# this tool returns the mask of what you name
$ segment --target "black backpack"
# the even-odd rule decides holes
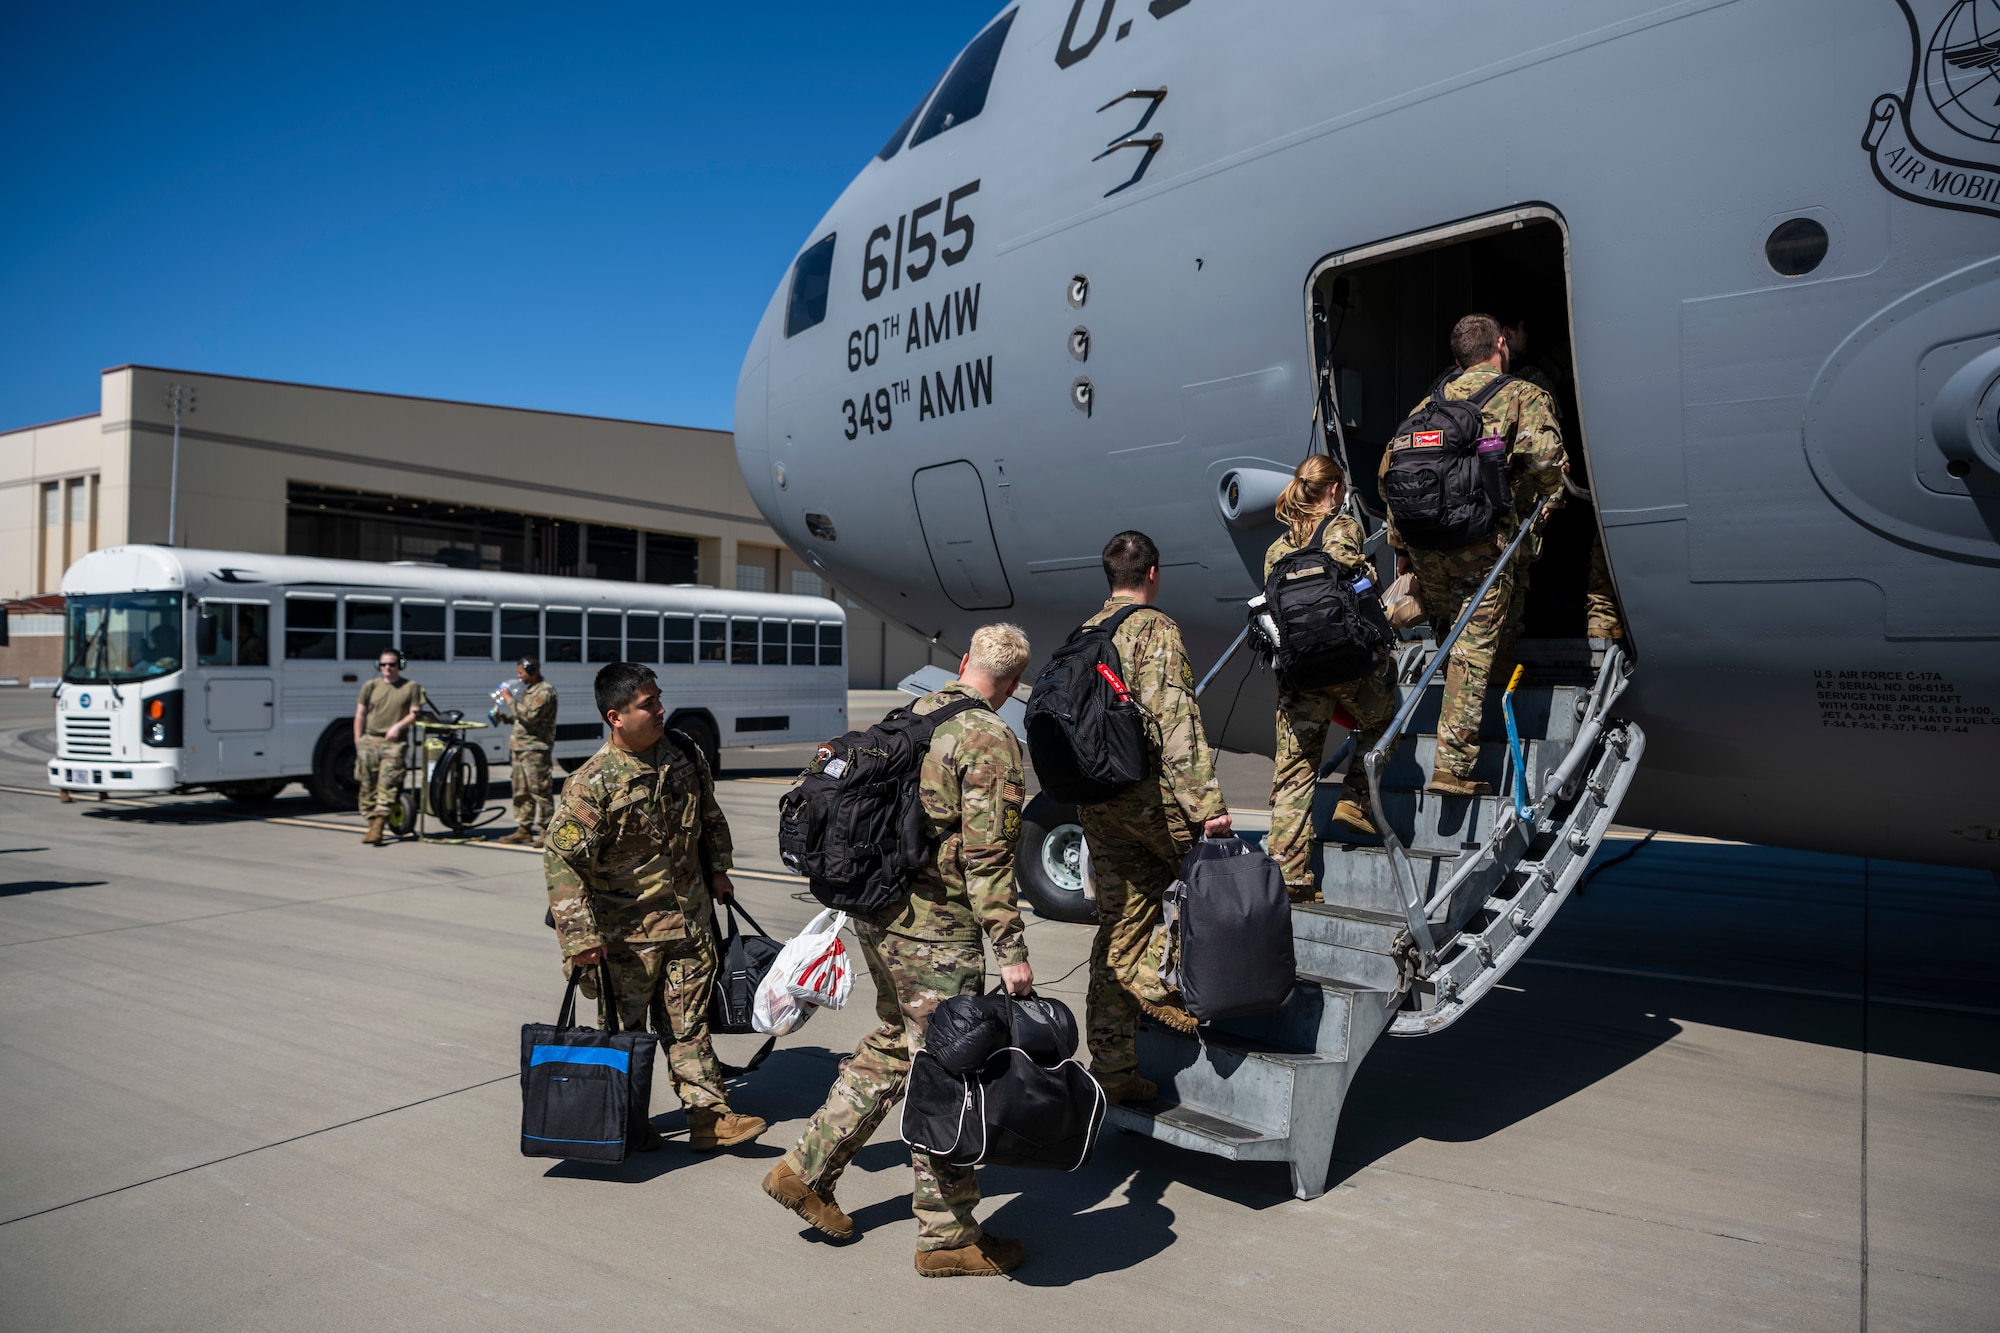
[[[1270,656],[1281,685],[1291,691],[1308,691],[1355,680],[1370,672],[1394,638],[1367,570],[1351,574],[1321,546],[1327,528],[1335,519],[1330,514],[1304,546],[1277,561],[1266,578],[1262,610],[1268,612],[1278,632]]]
[[[1183,860],[1179,877],[1165,891],[1162,920],[1168,948],[1161,967],[1163,981],[1178,988],[1188,1013],[1202,1022],[1272,1011],[1280,1007],[1294,984],[1296,969],[1291,909],[1281,868],[1268,854],[1236,837],[1199,840]]]
[[[869,729],[847,733],[822,745],[798,784],[780,800],[779,853],[788,870],[810,878],[811,893],[825,906],[866,916],[903,900],[916,873],[930,862],[934,851],[919,793],[920,768],[936,727],[970,709],[990,707],[982,698],[959,698],[923,716],[899,707]]]
[[[1388,467],[1381,479],[1381,494],[1406,545],[1422,550],[1455,550],[1482,540],[1498,529],[1512,505],[1504,442],[1496,447],[1484,441],[1483,406],[1515,378],[1502,374],[1465,400],[1447,401],[1442,397],[1443,389],[1463,372],[1453,372],[1438,381],[1425,402],[1395,429]]]
[[[1052,655],[1036,680],[1024,714],[1030,756],[1042,791],[1059,801],[1080,806],[1106,802],[1154,772],[1146,716],[1126,686],[1113,635],[1132,614],[1147,607],[1126,605],[1101,623],[1078,628]]]

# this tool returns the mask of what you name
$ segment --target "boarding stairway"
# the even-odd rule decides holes
[[[1633,670],[1621,646],[1575,641],[1522,641],[1516,651],[1526,677],[1511,698],[1522,763],[1512,757],[1502,681],[1487,693],[1476,778],[1492,785],[1490,797],[1442,797],[1425,791],[1434,763],[1444,672],[1439,645],[1428,638],[1404,645],[1398,663],[1399,714],[1388,735],[1402,739],[1346,761],[1373,765],[1377,840],[1352,839],[1329,821],[1340,783],[1323,771],[1314,813],[1321,902],[1293,907],[1292,918],[1298,985],[1276,1013],[1206,1025],[1192,1038],[1148,1021],[1139,1035],[1139,1070],[1161,1088],[1156,1102],[1112,1107],[1109,1120],[1129,1132],[1236,1160],[1287,1162],[1297,1198],[1324,1193],[1340,1112],[1355,1072],[1380,1035],[1424,1036],[1447,1028],[1486,995],[1526,953],[1573,891],[1612,823],[1644,751],[1644,733],[1612,711]]]

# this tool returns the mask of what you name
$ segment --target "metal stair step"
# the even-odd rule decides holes
[[[1402,894],[1385,849],[1378,845],[1362,845],[1324,840],[1317,848],[1322,864],[1318,883],[1326,906],[1401,919],[1404,909]],[[1419,889],[1428,902],[1450,877],[1455,857],[1412,852],[1411,861]]]
[[[1215,1154],[1231,1160],[1283,1160],[1289,1143],[1289,1134],[1272,1134],[1184,1104],[1156,1101],[1140,1105],[1118,1104],[1108,1109],[1107,1121],[1118,1128],[1185,1148]]]
[[[1407,928],[1399,907],[1394,914],[1376,912],[1363,917],[1326,904],[1305,904],[1293,907],[1294,953],[1299,972],[1338,979],[1357,988],[1390,991],[1400,988],[1402,973],[1393,946]]]
[[[1567,742],[1575,738],[1578,724],[1576,704],[1589,690],[1579,685],[1528,685],[1515,690],[1516,723],[1522,736]],[[1436,735],[1444,688],[1441,674],[1425,691],[1425,697],[1412,715],[1411,734]],[[1503,682],[1488,689],[1480,726],[1481,741],[1506,739],[1505,718],[1501,700],[1505,688]],[[1399,701],[1407,699],[1412,686],[1398,685]]]
[[[1383,791],[1417,791],[1427,787],[1435,772],[1438,741],[1432,734],[1404,740],[1392,754],[1380,778]],[[1533,739],[1522,736],[1529,801],[1539,799],[1542,774],[1560,764],[1569,749],[1568,743]],[[1503,736],[1498,742],[1482,742],[1472,771],[1473,780],[1487,782],[1499,794],[1511,780],[1511,752]],[[1330,822],[1332,803],[1327,807]]]
[[[1490,840],[1499,804],[1498,796],[1474,797],[1442,796],[1422,791],[1384,791],[1376,814],[1377,822],[1386,817],[1406,847],[1413,851],[1454,855],[1473,850]]]

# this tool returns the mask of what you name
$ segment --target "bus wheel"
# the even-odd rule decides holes
[[[667,724],[669,728],[681,731],[697,744],[713,773],[719,768],[719,735],[713,722],[705,714],[689,712],[676,715]]]
[[[342,719],[329,724],[316,743],[311,773],[305,781],[308,791],[323,808],[335,811],[348,811],[358,808],[360,789],[355,773],[356,754],[350,720]]]
[[[272,779],[268,780],[238,782],[218,785],[215,790],[230,801],[245,805],[259,805],[272,801],[288,784],[290,779]]]
[[[1088,923],[1098,919],[1094,901],[1084,895],[1083,858],[1083,832],[1076,810],[1043,794],[1032,799],[1023,815],[1015,859],[1017,881],[1023,893],[1041,916],[1060,921]]]

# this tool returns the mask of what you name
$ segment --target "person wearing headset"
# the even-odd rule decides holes
[[[360,811],[368,816],[368,827],[363,844],[381,846],[393,803],[399,800],[404,770],[404,733],[413,723],[426,698],[422,685],[401,675],[405,660],[399,650],[388,648],[377,656],[378,677],[363,684],[358,696],[353,723]]]

